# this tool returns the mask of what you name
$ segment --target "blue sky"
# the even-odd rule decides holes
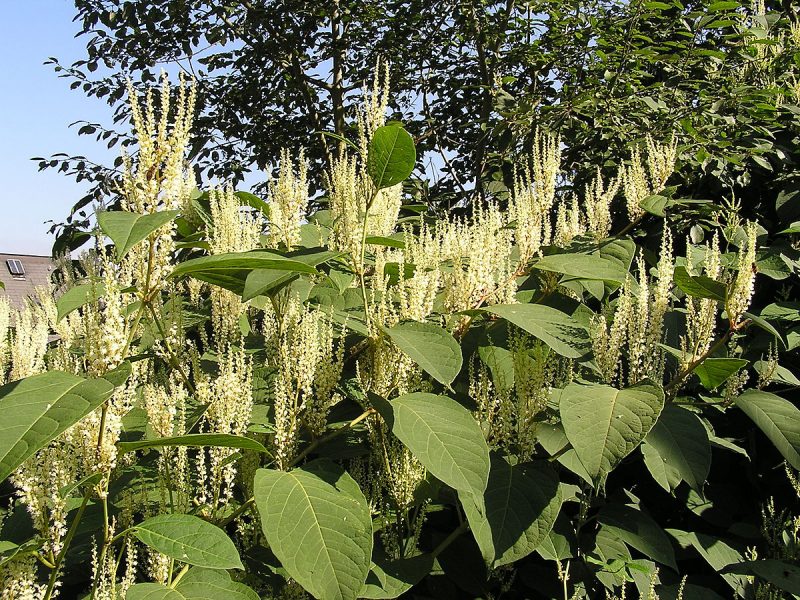
[[[37,164],[29,158],[61,152],[83,155],[97,162],[109,163],[118,152],[116,148],[110,151],[91,136],[77,136],[77,129],[68,127],[70,123],[81,119],[110,124],[110,108],[101,101],[84,97],[80,92],[69,90],[69,80],[57,78],[51,67],[41,64],[50,56],[56,56],[66,65],[82,57],[83,40],[73,38],[80,26],[72,21],[75,10],[71,0],[3,0],[0,23],[0,156],[0,252],[49,254],[53,239],[47,232],[46,220],[63,220],[76,200],[80,198],[88,187],[53,171],[38,172]]]

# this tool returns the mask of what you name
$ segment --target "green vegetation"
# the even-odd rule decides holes
[[[305,598],[792,598],[800,594],[800,415],[797,378],[800,85],[800,25],[790,7],[708,2],[442,4],[411,18],[402,4],[207,5],[165,1],[148,4],[76,1],[89,41],[89,60],[65,74],[80,79],[99,67],[132,67],[148,83],[148,65],[211,44],[199,81],[141,95],[116,76],[85,84],[84,92],[122,101],[126,84],[136,147],[115,172],[66,161],[41,161],[96,180],[106,208],[84,222],[78,214],[60,229],[57,250],[95,239],[94,247],[60,266],[55,286],[19,312],[0,301],[0,476],[4,477],[0,548],[0,598],[205,599]],[[197,173],[236,180],[250,166],[277,162],[271,179],[254,194],[198,184]],[[424,164],[436,154],[444,177],[428,180]],[[358,100],[352,89],[374,69]]]

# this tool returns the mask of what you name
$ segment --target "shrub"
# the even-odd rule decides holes
[[[800,384],[782,361],[793,348],[798,304],[779,295],[756,315],[751,306],[756,280],[783,277],[760,224],[701,200],[681,198],[667,184],[681,150],[673,139],[651,139],[635,147],[613,179],[597,173],[582,195],[564,199],[555,188],[562,174],[559,137],[538,131],[530,155],[518,158],[513,191],[506,201],[488,200],[461,217],[439,220],[421,204],[404,204],[403,184],[417,164],[413,140],[399,123],[385,123],[387,90],[367,91],[357,121],[358,139],[340,143],[326,177],[325,207],[308,216],[305,159],[284,153],[267,200],[223,186],[200,193],[185,162],[195,90],[164,86],[159,101],[131,99],[139,152],[126,158],[119,210],[97,212],[96,248],[61,270],[66,292],[41,291],[39,301],[18,312],[0,303],[0,409],[0,474],[10,492],[1,533],[3,597],[157,598],[393,598],[406,594],[431,597],[595,597],[635,593],[650,598],[797,593],[797,520],[788,510],[799,490],[800,415],[794,403],[779,394]],[[675,218],[692,227],[690,240],[672,230]],[[645,232],[659,222],[655,243]],[[780,257],[793,272],[792,253]]]

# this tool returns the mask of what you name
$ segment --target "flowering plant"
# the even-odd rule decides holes
[[[310,207],[304,157],[283,153],[267,201],[223,186],[200,193],[185,161],[195,100],[194,89],[162,87],[159,100],[131,98],[139,151],[126,159],[118,209],[98,212],[95,248],[61,269],[65,290],[41,290],[38,301],[17,312],[0,299],[0,477],[13,492],[0,531],[1,598],[297,598],[395,598],[407,593],[433,596],[598,597],[633,589],[650,598],[697,593],[776,594],[797,589],[797,521],[765,503],[764,536],[707,519],[712,533],[698,533],[693,526],[728,488],[711,471],[755,459],[740,438],[765,435],[772,445],[758,445],[772,465],[785,461],[788,484],[799,494],[800,418],[796,405],[772,391],[800,383],[779,361],[791,345],[772,323],[799,318],[796,303],[777,302],[756,315],[750,312],[765,231],[728,209],[681,197],[667,184],[681,152],[676,140],[645,139],[614,178],[599,173],[581,195],[559,194],[561,139],[538,131],[530,155],[519,158],[510,194],[473,205],[466,216],[439,219],[422,204],[404,204],[404,184],[418,163],[413,140],[400,124],[384,122],[388,95],[384,71],[365,94],[353,141],[342,140],[327,172],[327,195]],[[657,253],[647,252],[644,224],[658,223]],[[704,233],[684,240],[687,219]]]

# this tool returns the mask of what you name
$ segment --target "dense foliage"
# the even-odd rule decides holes
[[[274,175],[259,196],[224,186],[200,189],[187,157],[207,146],[208,108],[196,108],[204,84],[138,94],[128,83],[136,153],[123,155],[113,193],[96,213],[96,227],[70,239],[95,241],[77,261],[62,260],[53,286],[20,312],[0,301],[0,475],[4,492],[0,533],[0,598],[207,599],[303,598],[623,598],[788,598],[800,595],[800,412],[798,408],[797,173],[800,31],[783,10],[742,9],[738,2],[589,4],[604,20],[555,1],[547,5],[565,28],[550,27],[522,45],[508,29],[521,9],[513,3],[473,13],[464,29],[486,43],[502,85],[492,89],[490,110],[447,125],[453,145],[440,148],[454,180],[434,192],[414,176],[430,149],[418,122],[389,121],[390,80],[404,81],[404,62],[394,78],[380,61],[370,85],[319,149],[307,126],[288,120],[283,132],[309,145],[307,155],[283,137],[263,135],[264,164],[279,159]],[[445,12],[439,25],[449,32],[434,60],[451,61],[453,80],[437,82],[437,102],[460,102],[483,84],[469,83],[470,61],[449,53],[463,41],[446,28],[461,26]],[[561,47],[541,76],[552,78],[550,105],[535,105],[536,88],[507,92],[524,77],[525,55]],[[135,3],[104,24],[139,37],[142,31],[115,19],[177,19],[181,12],[139,13]],[[378,23],[382,7],[365,4],[357,19]],[[206,13],[236,27],[237,8]],[[459,168],[471,185],[450,199]],[[584,19],[592,37],[568,28]],[[110,44],[108,56],[138,56]],[[366,70],[373,52],[351,58]],[[80,2],[87,14],[108,2]],[[195,114],[202,141],[191,142]]]
[[[51,59],[57,72],[84,94],[107,101],[114,109],[116,125],[128,120],[125,73],[142,89],[154,83],[163,64],[197,79],[199,106],[189,155],[199,173],[236,184],[251,170],[273,168],[282,149],[307,151],[311,192],[323,189],[329,154],[336,149],[320,130],[351,136],[359,92],[379,57],[391,62],[392,117],[403,121],[416,140],[421,164],[432,177],[418,179],[410,192],[433,209],[454,209],[513,188],[513,166],[519,152],[529,152],[536,127],[562,135],[564,168],[576,177],[562,186],[581,193],[598,166],[606,177],[613,177],[629,146],[649,132],[658,140],[675,135],[683,149],[673,182],[684,196],[708,199],[748,197],[748,217],[773,220],[776,194],[797,192],[797,116],[792,100],[796,64],[797,6],[773,2],[751,11],[750,2],[733,0],[652,1],[550,0],[543,2],[436,1],[432,2],[292,2],[265,0],[230,3],[177,0],[122,2],[115,0],[76,0],[76,18],[87,47],[86,58],[68,66]],[[59,250],[84,242],[89,221],[84,206],[108,201],[122,170],[62,153],[38,160],[41,168],[54,168],[93,184],[59,232]],[[92,121],[76,123],[77,131],[112,145],[132,143],[132,136]]]

